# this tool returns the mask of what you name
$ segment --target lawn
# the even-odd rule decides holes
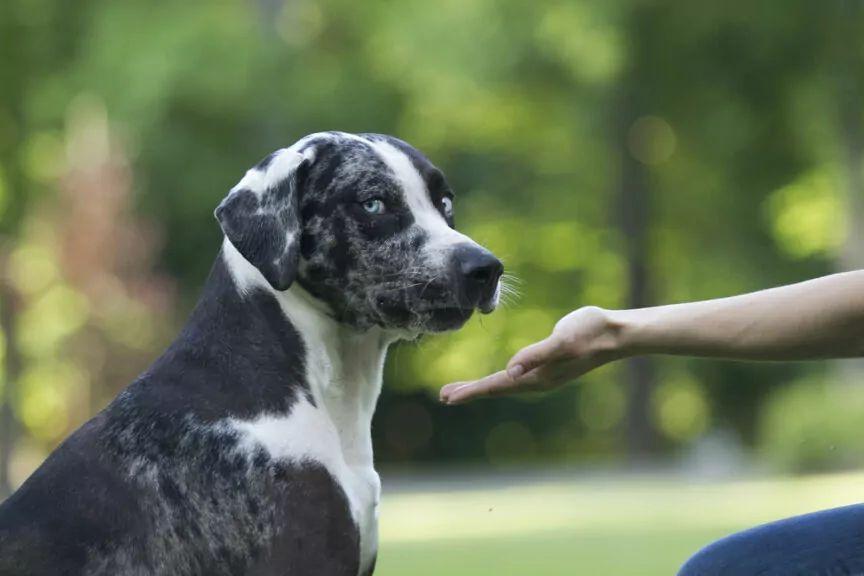
[[[767,479],[721,482],[655,476],[558,479],[553,481],[500,481],[442,482],[438,488],[426,487],[385,489],[381,512],[381,543],[377,576],[474,575],[560,575],[671,576],[688,556],[704,544],[731,531],[778,518],[861,501],[864,494],[864,473],[788,479]]]

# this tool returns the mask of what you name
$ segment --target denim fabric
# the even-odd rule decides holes
[[[679,572],[679,576],[864,576],[864,504],[860,504],[803,515],[766,524],[728,536],[705,547],[686,562]]]

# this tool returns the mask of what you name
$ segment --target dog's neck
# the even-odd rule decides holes
[[[242,293],[257,289],[265,290],[274,296],[283,312],[302,338],[305,348],[305,369],[307,382],[316,406],[324,410],[337,428],[345,457],[349,464],[367,464],[372,460],[371,421],[382,384],[384,363],[388,346],[399,338],[398,334],[377,328],[359,332],[334,320],[325,305],[296,284],[286,291],[275,291],[255,267],[246,260],[226,238],[223,243],[222,256],[238,290]]]

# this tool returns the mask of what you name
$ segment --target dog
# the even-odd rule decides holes
[[[201,296],[182,332],[155,363],[96,416],[70,435],[0,508],[0,573],[4,576],[142,575],[351,576],[372,574],[377,556],[377,510],[381,485],[373,464],[370,424],[381,386],[386,350],[394,341],[460,328],[476,309],[485,314],[495,310],[501,291],[502,264],[493,254],[453,228],[453,194],[441,171],[409,144],[387,135],[328,132],[309,135],[290,147],[274,152],[248,171],[214,211],[225,237]]]

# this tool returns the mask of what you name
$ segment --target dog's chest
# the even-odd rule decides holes
[[[240,447],[253,452],[262,447],[272,459],[299,465],[313,463],[324,467],[344,493],[359,536],[359,574],[366,574],[375,558],[378,543],[377,508],[380,497],[380,480],[372,462],[371,431],[353,423],[349,425],[302,397],[295,404],[288,415],[282,416],[263,415],[253,420],[230,422],[240,434]]]
[[[360,540],[360,568],[359,573],[363,575],[368,574],[369,569],[377,554],[378,542],[378,505],[380,498],[380,478],[371,463],[367,466],[348,466],[348,473],[337,479],[348,497],[359,532]]]

